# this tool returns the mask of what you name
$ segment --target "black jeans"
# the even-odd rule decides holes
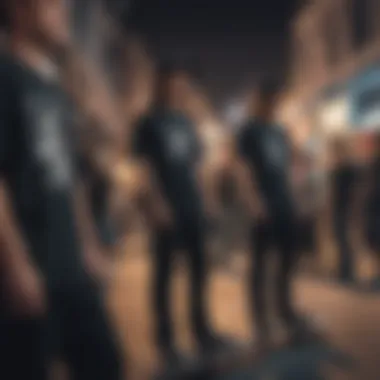
[[[87,281],[75,287],[57,289],[49,293],[49,310],[46,318],[37,320],[16,320],[5,315],[1,318],[0,343],[2,360],[0,372],[1,378],[12,380],[43,380],[48,379],[49,367],[53,358],[59,356],[67,362],[72,380],[122,380],[122,363],[119,349],[109,323],[105,310],[100,292],[95,285]]]
[[[349,218],[346,212],[342,210],[343,211],[336,210],[333,215],[334,229],[334,233],[339,255],[339,272],[338,274],[341,279],[348,280],[352,279],[354,275],[353,264],[353,252],[349,236],[349,227],[348,222]]]
[[[206,278],[207,274],[205,246],[205,231],[200,223],[194,222],[192,223],[183,223],[177,226],[175,230],[168,229],[157,231],[153,234],[153,248],[154,274],[152,294],[153,298],[153,304],[156,321],[156,336],[158,345],[163,348],[170,347],[173,342],[173,333],[172,329],[173,325],[171,318],[170,295],[171,282],[173,273],[173,263],[177,256],[177,249],[181,248],[185,250],[190,271],[190,303],[191,321],[194,334],[199,341],[210,332],[205,311],[206,303]]]
[[[274,222],[263,221],[256,223],[252,229],[252,262],[251,277],[249,283],[249,291],[253,315],[258,329],[264,328],[265,329],[269,328],[268,323],[268,308],[266,296],[267,292],[266,286],[267,282],[267,265],[270,258],[269,251],[272,248],[276,248],[279,259],[278,272],[271,283],[275,294],[276,306],[281,317],[287,325],[292,325],[296,320],[296,314],[292,305],[291,298],[291,281],[298,259],[298,253],[296,235],[296,223],[293,217],[284,217],[284,214],[270,219]]]
[[[301,254],[307,253],[313,258],[317,256],[317,238],[316,234],[317,224],[315,217],[305,217],[303,218],[299,218],[298,223],[297,231],[299,248]]]
[[[44,335],[44,325],[42,320],[34,319],[15,319],[5,314],[0,316],[0,350],[1,354],[0,361],[0,377],[5,380],[22,380],[26,379],[35,380],[43,380],[48,379],[46,355],[42,339]]]

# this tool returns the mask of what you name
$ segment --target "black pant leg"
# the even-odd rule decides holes
[[[195,222],[188,224],[181,229],[181,237],[183,241],[185,250],[187,255],[190,268],[190,304],[191,321],[194,333],[198,339],[202,339],[202,337],[211,334],[211,328],[207,314],[207,279],[208,271],[206,247],[206,239],[205,232],[201,225]]]
[[[292,301],[292,282],[298,262],[299,252],[297,238],[297,226],[295,218],[290,215],[280,215],[275,218],[274,226],[275,242],[279,257],[278,273],[275,277],[275,291],[276,301],[279,313],[286,323],[293,324],[296,320],[296,313]]]
[[[152,293],[153,309],[156,326],[156,337],[158,345],[163,346],[161,347],[170,346],[173,342],[173,324],[171,316],[171,309],[170,288],[173,272],[173,267],[175,244],[175,233],[170,230],[163,230],[159,231],[156,231],[153,237],[153,270]]]
[[[43,319],[16,319],[3,315],[0,319],[0,378],[6,380],[48,380],[48,360],[46,353],[44,342],[44,330],[45,324]]]
[[[251,232],[251,239],[252,253],[250,278],[248,282],[249,289],[248,290],[250,304],[252,312],[252,316],[255,320],[255,324],[258,330],[268,328],[268,306],[266,301],[267,267],[268,256],[269,250],[273,241],[273,233],[271,223],[261,221],[253,226]]]
[[[108,317],[106,309],[100,289],[89,280],[89,281],[72,289],[61,290],[61,293],[53,299],[54,311],[59,319],[61,330],[61,349],[64,358],[67,362],[71,376],[73,380],[119,380],[123,379],[123,360],[121,350],[117,340],[116,334]]]
[[[342,212],[337,212],[334,216],[334,224],[335,236],[339,254],[339,276],[343,279],[351,279],[353,276],[353,252],[350,241],[349,237],[349,233],[347,219],[347,215]]]

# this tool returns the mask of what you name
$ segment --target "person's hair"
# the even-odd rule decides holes
[[[188,77],[192,78],[190,71],[187,67],[181,64],[170,62],[163,62],[157,66],[156,70],[155,93],[155,103],[159,104],[165,100],[168,82],[173,76],[183,74]]]
[[[157,76],[158,80],[160,83],[164,82],[170,78],[171,77],[178,74],[186,74],[187,76],[191,76],[191,74],[189,68],[182,64],[177,63],[173,62],[163,62],[158,65],[157,72]]]
[[[257,82],[255,89],[258,96],[262,99],[267,101],[271,101],[277,98],[281,91],[281,87],[279,83],[273,79],[269,79],[267,78]]]

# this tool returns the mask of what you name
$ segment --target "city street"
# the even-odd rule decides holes
[[[330,377],[336,379],[359,379],[374,380],[378,379],[380,348],[380,296],[351,291],[336,284],[303,276],[299,276],[295,283],[296,301],[298,307],[306,312],[323,325],[331,339],[332,345],[355,359],[355,368],[347,372],[329,369]],[[151,315],[149,311],[149,288],[150,268],[148,256],[134,252],[129,248],[127,254],[120,258],[118,269],[117,280],[110,291],[110,307],[113,311],[125,350],[127,360],[128,372],[132,375],[131,379],[142,380],[151,377],[158,364],[152,343],[151,326]],[[245,341],[250,337],[251,333],[249,328],[247,311],[245,307],[244,292],[244,284],[241,278],[220,272],[212,275],[210,290],[210,308],[215,325],[218,330]],[[186,295],[186,278],[180,267],[173,288],[173,296],[175,300],[175,316],[180,345],[187,349],[191,348],[189,334],[187,330]]]

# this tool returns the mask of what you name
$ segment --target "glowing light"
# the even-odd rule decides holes
[[[342,96],[322,105],[319,112],[319,120],[321,128],[327,133],[336,133],[341,131],[347,128],[348,124],[349,108],[347,98],[344,96]]]

